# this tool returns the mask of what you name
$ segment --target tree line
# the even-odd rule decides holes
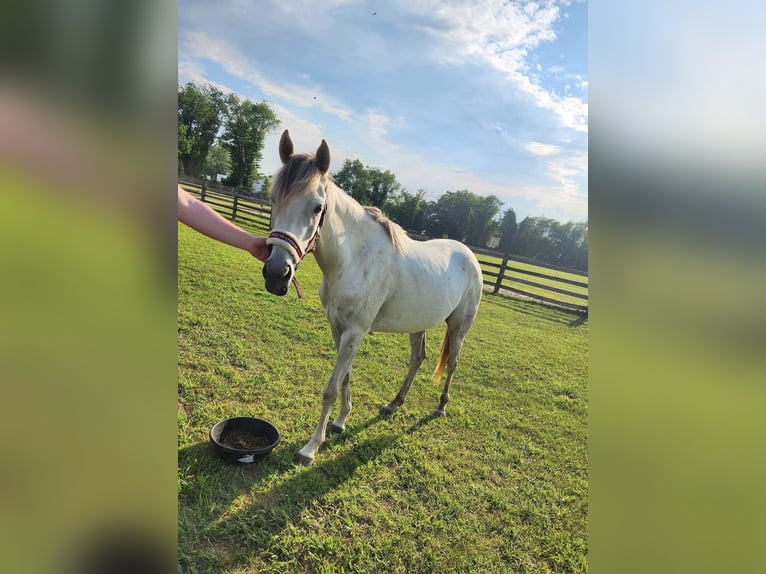
[[[467,190],[447,191],[435,201],[426,199],[424,189],[413,193],[403,188],[390,171],[363,165],[359,159],[345,161],[343,167],[333,175],[338,186],[364,205],[376,205],[409,232],[430,237],[448,237],[476,247],[491,245],[497,250],[587,272],[588,258],[588,222],[562,222],[546,217],[529,216],[518,222],[513,208],[502,211],[503,202],[495,195],[479,196]],[[489,243],[493,239],[498,243]]]
[[[502,211],[503,202],[495,195],[479,196],[468,190],[447,191],[436,200],[427,200],[423,188],[413,192],[404,189],[391,171],[368,166],[356,159],[345,161],[341,169],[332,174],[338,186],[362,204],[377,206],[409,232],[430,237],[448,237],[476,247],[491,246],[500,251],[562,266],[588,271],[588,222],[560,222],[551,218],[529,216],[518,222],[513,208]],[[178,144],[179,172],[190,176],[214,179],[220,174],[225,175],[224,183],[256,195],[265,195],[270,178],[259,172],[265,136],[281,123],[266,102],[254,103],[231,94],[225,95],[213,86],[200,86],[190,83],[178,89]]]

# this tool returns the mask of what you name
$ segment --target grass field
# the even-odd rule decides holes
[[[444,327],[429,330],[426,361],[403,407],[388,419],[379,416],[378,407],[394,397],[404,376],[409,354],[406,335],[374,334],[364,340],[355,361],[352,377],[353,410],[343,434],[329,439],[312,467],[294,467],[292,457],[307,441],[317,421],[322,391],[334,364],[334,347],[317,292],[321,275],[312,257],[305,259],[298,274],[306,296],[299,301],[293,291],[281,299],[264,291],[260,264],[248,255],[179,227],[178,318],[178,499],[180,572],[409,572],[587,572],[587,322],[575,315],[523,301],[485,294],[475,325],[467,337],[452,388],[447,418],[431,419],[441,391],[429,381]],[[283,442],[259,465],[236,467],[221,462],[209,448],[208,431],[216,421],[234,415],[260,416],[278,425]]]

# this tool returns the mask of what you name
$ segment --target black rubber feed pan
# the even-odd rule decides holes
[[[233,417],[224,420],[213,426],[210,432],[210,439],[218,455],[226,461],[235,464],[248,464],[260,461],[278,445],[281,439],[280,433],[276,427],[267,421],[251,417]]]

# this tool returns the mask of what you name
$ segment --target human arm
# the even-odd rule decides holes
[[[184,224],[209,237],[230,245],[247,251],[260,260],[265,262],[269,255],[266,239],[252,234],[242,229],[232,222],[223,217],[208,205],[200,201],[178,186],[178,219]]]

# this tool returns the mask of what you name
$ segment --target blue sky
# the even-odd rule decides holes
[[[587,219],[587,142],[588,136],[587,3],[573,0],[516,2],[489,0],[221,0],[215,1],[179,0],[179,82],[209,83],[254,101],[266,100],[283,123],[267,137],[261,171],[272,174],[279,166],[277,146],[282,129],[289,129],[298,151],[314,151],[324,137],[332,154],[331,172],[340,169],[345,159],[360,159],[364,164],[391,170],[407,190],[424,189],[431,200],[446,192],[465,188],[478,195],[496,195],[521,218],[536,214],[564,221]]]

